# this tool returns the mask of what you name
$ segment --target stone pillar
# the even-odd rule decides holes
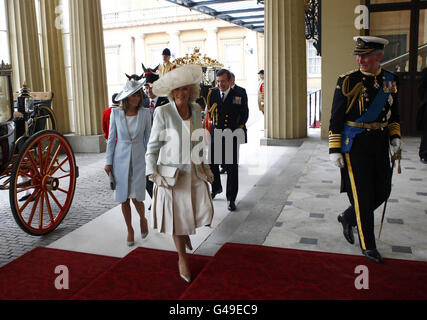
[[[174,31],[169,31],[168,33],[170,37],[170,41],[169,48],[171,51],[171,61],[175,58],[179,57],[180,55],[180,41],[179,37],[180,35],[180,31],[178,30],[172,30]]]
[[[57,130],[62,133],[70,133],[70,116],[68,102],[67,86],[65,72],[65,63],[63,42],[61,25],[55,24],[57,17],[55,10],[60,4],[60,0],[40,0],[41,21],[43,50],[44,73],[45,83],[45,90],[54,92],[54,97],[52,105],[56,118]]]
[[[139,35],[135,35],[135,47],[136,65],[136,69],[138,74],[142,73],[142,67],[141,63],[145,63],[144,64],[147,68],[152,66],[146,65],[147,63],[145,56],[145,34],[141,34]]]
[[[205,52],[207,56],[213,59],[218,59],[218,45],[217,36],[218,28],[216,27],[207,27],[203,30],[207,33],[207,40]]]
[[[246,68],[246,90],[248,94],[252,94],[256,95],[258,87],[259,80],[257,67],[258,63],[257,59],[258,55],[257,44],[257,32],[248,29],[246,37],[245,49],[246,61],[245,60]],[[260,112],[258,109],[257,107],[257,111]]]
[[[354,23],[358,14],[355,14],[355,8],[362,3],[358,0],[345,0],[347,1],[334,0],[322,1],[322,77],[321,81],[322,93],[322,118],[321,139],[328,139],[329,124],[331,113],[333,97],[336,87],[339,75],[343,74],[353,69],[357,68],[356,57],[352,54],[356,43],[353,41],[353,37],[361,34],[364,30],[357,30]]]
[[[35,6],[34,1],[28,0],[7,0],[8,13],[9,19],[10,42],[11,60],[13,71],[13,87],[14,91],[19,90],[25,81],[32,92],[39,92],[44,91],[41,63],[40,54],[40,49]]]
[[[298,0],[265,0],[265,59],[265,100],[266,104],[265,123],[265,144],[281,144],[280,140],[303,138],[307,136],[307,83],[305,25],[304,16],[304,1]]]
[[[108,105],[108,96],[106,72],[103,30],[102,21],[100,0],[70,0],[71,54],[72,66],[73,99],[74,101],[76,134],[81,136],[102,135],[102,112]]]

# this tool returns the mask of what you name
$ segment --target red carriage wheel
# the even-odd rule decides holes
[[[73,200],[76,184],[77,170],[73,151],[64,136],[53,130],[46,130],[37,133],[29,138],[25,143],[12,169],[9,190],[11,209],[17,224],[26,232],[33,235],[42,235],[53,231],[61,222],[67,214]],[[26,195],[30,195],[25,201],[18,201]]]

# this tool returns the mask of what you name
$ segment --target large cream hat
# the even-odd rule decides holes
[[[144,82],[136,81],[138,80],[130,79],[132,80],[128,80],[123,90],[119,93],[115,99],[117,101],[121,101],[135,93],[143,88],[144,84]]]
[[[202,81],[203,76],[202,67],[198,65],[184,65],[167,73],[153,84],[152,88],[153,92],[156,96],[166,96],[173,90],[187,85],[198,84]]]

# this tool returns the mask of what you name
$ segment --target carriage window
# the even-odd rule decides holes
[[[6,76],[0,76],[0,122],[4,122],[9,120],[11,117],[11,108],[9,92],[9,86],[8,77]]]

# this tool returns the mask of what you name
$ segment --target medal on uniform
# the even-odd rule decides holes
[[[380,85],[379,84],[376,76],[375,75],[374,82],[374,87],[375,89],[379,89]]]

